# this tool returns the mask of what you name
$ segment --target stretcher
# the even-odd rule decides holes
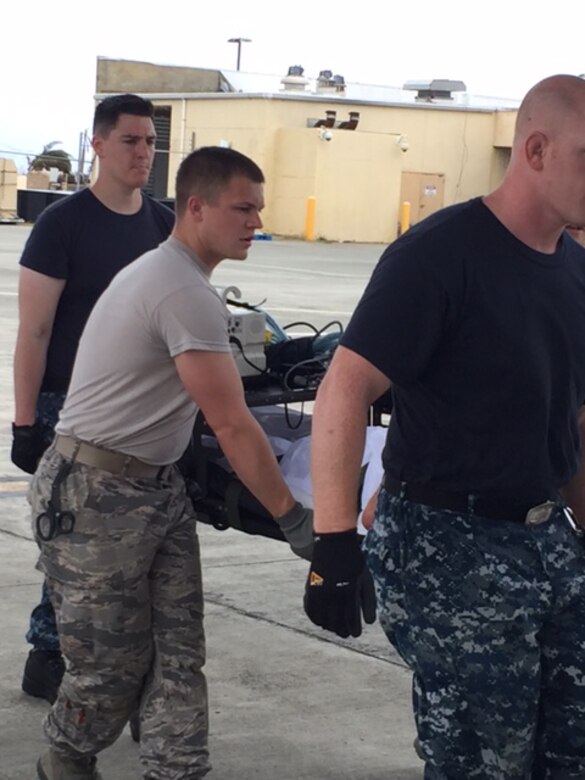
[[[225,460],[201,412],[196,419],[189,446],[179,464],[186,481],[187,488],[200,522],[206,523],[221,531],[233,528],[242,532],[284,541],[284,536],[272,517],[235,475]],[[304,387],[284,387],[280,376],[265,374],[260,382],[256,377],[243,379],[246,401],[264,429],[280,463],[283,475],[295,497],[306,506],[312,506],[312,497],[308,483],[311,414],[306,411],[305,404],[314,400],[318,386],[325,372],[325,368],[308,379]],[[381,398],[372,408],[360,484],[360,495],[355,498],[358,512],[381,480],[381,451],[385,434],[384,420],[391,410],[391,395]]]
[[[315,400],[318,387],[324,376],[343,333],[343,325],[337,320],[319,329],[306,322],[297,322],[282,326],[266,310],[241,301],[241,292],[236,286],[217,288],[229,312],[229,331],[233,354],[242,379],[246,402],[266,432],[281,466],[281,470],[295,498],[306,506],[312,506],[308,460],[311,418],[304,405]],[[235,475],[225,459],[203,416],[200,412],[196,419],[189,446],[178,464],[185,478],[188,490],[199,520],[221,530],[233,528],[246,533],[284,541],[284,536],[272,517]],[[380,457],[383,438],[379,435],[383,417],[391,412],[392,399],[390,392],[377,401],[371,409],[370,424],[379,430],[372,433],[370,446],[362,472],[362,485],[355,504],[362,507],[367,499],[362,488],[372,491],[379,483]],[[296,455],[296,481],[293,485],[285,472],[285,465],[292,460],[291,453]],[[366,466],[372,463],[378,470],[370,468],[369,479],[365,478]],[[299,326],[304,330],[302,335],[290,335]]]

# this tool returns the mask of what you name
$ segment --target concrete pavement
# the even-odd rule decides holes
[[[210,745],[213,767],[210,779],[225,780],[422,780],[423,769],[411,746],[414,736],[410,702],[411,675],[391,649],[378,626],[368,626],[360,639],[343,641],[316,628],[306,619],[301,606],[307,564],[295,558],[281,542],[201,526],[208,651],[207,673],[210,702]],[[41,577],[35,570],[36,548],[31,536],[25,494],[28,480],[9,460],[12,408],[11,363],[17,319],[17,262],[29,227],[0,225],[0,569],[0,780],[34,780],[36,758],[43,749],[42,720],[49,706],[22,693],[20,683],[28,648],[23,638],[31,610],[39,600]],[[217,284],[236,284],[250,303],[262,302],[284,324],[300,319],[321,327],[333,319],[347,320],[381,250],[381,246],[312,244],[288,241],[257,242],[245,264],[225,263],[214,277]],[[104,780],[131,780],[140,776],[137,748],[126,731],[117,743],[98,757]]]

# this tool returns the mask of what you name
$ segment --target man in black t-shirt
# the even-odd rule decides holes
[[[385,251],[355,312],[318,393],[313,419],[314,553],[305,593],[305,609],[312,622],[344,636],[361,632],[360,604],[364,562],[355,531],[355,498],[368,407],[391,386],[394,406],[383,457],[385,473],[372,526],[365,540],[365,558],[375,582],[379,617],[387,636],[414,673],[414,705],[419,747],[428,780],[585,778],[585,546],[581,524],[585,525],[585,478],[580,441],[585,429],[585,252],[564,227],[585,225],[585,79],[555,75],[534,86],[519,108],[510,164],[500,187],[486,197],[443,209],[411,229]]]
[[[154,157],[155,134],[152,103],[137,96],[126,94],[106,98],[96,107],[92,145],[99,162],[98,176],[90,188],[66,197],[45,210],[34,225],[20,261],[19,300],[19,326],[14,358],[15,410],[13,433],[12,460],[20,469],[33,474],[40,457],[50,442],[68,386],[79,339],[93,306],[117,272],[146,251],[155,247],[169,236],[174,220],[173,212],[141,192],[147,182]],[[27,659],[22,686],[27,694],[54,701],[64,670],[53,609],[44,586],[42,601],[33,611],[26,640],[34,646]]]

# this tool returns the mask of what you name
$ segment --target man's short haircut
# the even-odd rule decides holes
[[[106,137],[116,125],[121,114],[126,114],[154,118],[154,107],[151,101],[134,94],[126,93],[110,96],[101,101],[97,106],[94,113],[93,132]]]
[[[223,190],[227,188],[231,179],[235,176],[242,176],[256,183],[263,184],[265,180],[262,172],[258,165],[245,155],[230,148],[214,146],[201,148],[189,154],[183,161],[179,167],[176,178],[176,188],[175,211],[179,217],[185,212],[189,197],[195,195],[209,202],[215,200]]]

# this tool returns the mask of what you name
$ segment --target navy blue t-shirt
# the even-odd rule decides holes
[[[394,407],[383,457],[385,471],[399,480],[430,485],[438,489],[527,502],[551,494],[567,482],[577,470],[580,446],[576,415],[585,400],[585,250],[565,233],[554,255],[537,252],[516,239],[478,198],[463,204],[449,207],[419,223],[384,251],[341,342],[376,366],[393,382]]]
[[[102,204],[88,188],[58,201],[44,210],[37,220],[26,244],[20,261],[21,265],[48,276],[66,281],[57,309],[48,350],[46,369],[40,391],[66,393],[69,383],[79,339],[94,304],[118,271],[145,252],[154,248],[168,237],[174,224],[174,213],[145,194],[141,209],[134,215],[123,215],[112,211]]]

